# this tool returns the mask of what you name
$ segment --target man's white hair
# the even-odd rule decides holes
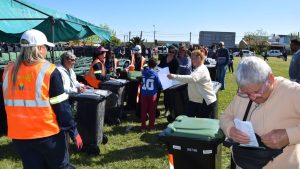
[[[266,62],[261,59],[254,56],[250,56],[252,57],[243,57],[243,58],[237,68],[235,76],[236,76],[236,81],[238,86],[241,87],[251,84],[261,84],[265,83],[268,78],[268,76],[272,71],[270,67]]]

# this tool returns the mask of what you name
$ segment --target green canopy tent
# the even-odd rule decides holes
[[[68,14],[64,14],[51,9],[46,8],[35,5],[24,0],[1,0],[0,13],[0,42],[14,43],[18,43],[22,33],[29,29],[36,29],[42,31],[47,36],[48,40],[53,42],[53,43],[73,40],[80,39],[93,35],[99,36],[102,40],[106,40],[110,41],[110,32],[73,16]]]

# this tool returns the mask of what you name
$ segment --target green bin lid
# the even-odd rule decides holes
[[[201,118],[196,118],[188,117],[183,115],[177,117],[174,122],[168,125],[168,130],[169,128],[167,135],[172,136],[180,137],[191,138],[204,141],[209,141],[219,139],[223,139],[224,135],[222,131],[219,126],[219,120],[215,119]]]
[[[129,80],[134,81],[138,81],[139,79],[137,78],[142,76],[142,75],[141,71],[128,71],[128,76]]]

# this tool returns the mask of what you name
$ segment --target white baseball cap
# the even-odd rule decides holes
[[[32,29],[24,32],[20,40],[20,45],[23,47],[37,46],[42,45],[46,45],[52,47],[56,46],[54,44],[47,41],[47,38],[44,33],[38,30]]]
[[[133,49],[135,51],[139,53],[141,53],[141,49],[142,50],[140,45],[136,45]]]

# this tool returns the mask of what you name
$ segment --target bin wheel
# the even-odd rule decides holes
[[[104,145],[107,144],[108,140],[108,139],[107,135],[103,134],[102,139],[102,143],[100,143]]]
[[[172,123],[175,119],[170,115],[167,116],[167,121],[170,123]]]
[[[88,145],[90,146],[86,147],[86,153],[89,155],[99,155],[100,153],[100,148],[96,145]]]

